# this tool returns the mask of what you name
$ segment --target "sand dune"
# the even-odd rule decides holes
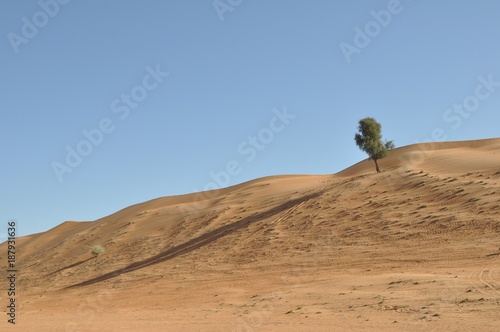
[[[383,172],[377,175],[372,161],[365,160],[335,175],[301,175],[268,177],[212,192],[161,198],[135,205],[93,222],[66,222],[46,232],[18,239],[19,253],[19,314],[17,328],[21,331],[390,331],[500,331],[500,139],[420,144],[395,149],[380,164]],[[96,258],[90,253],[94,245],[104,246],[106,252]],[[5,242],[0,249],[5,252]]]

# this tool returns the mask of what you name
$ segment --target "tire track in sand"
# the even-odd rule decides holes
[[[500,298],[500,283],[496,280],[495,273],[497,273],[497,270],[490,268],[485,268],[487,269],[476,270],[470,273],[468,277],[470,285],[477,291],[485,295]]]

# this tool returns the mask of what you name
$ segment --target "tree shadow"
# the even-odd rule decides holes
[[[151,257],[142,261],[133,263],[125,267],[88,280],[83,282],[66,287],[66,289],[90,285],[113,278],[121,274],[127,273],[170,260],[179,256],[184,255],[209,244],[227,235],[249,226],[257,221],[271,217],[283,211],[288,210],[301,203],[322,195],[323,192],[317,192],[286,202],[267,211],[256,214],[242,219],[236,222],[219,228],[202,235],[177,246],[171,248],[157,255]]]
[[[44,276],[45,277],[47,277],[53,275],[57,273],[73,267],[77,266],[86,262],[92,259],[97,258],[95,257],[91,257],[87,259],[86,259],[70,265],[62,268],[53,272],[50,273]]]

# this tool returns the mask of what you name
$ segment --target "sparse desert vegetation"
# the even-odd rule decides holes
[[[482,331],[498,331],[500,303],[499,219],[500,207],[500,139],[482,141],[422,144],[393,149],[388,157],[380,160],[382,172],[376,174],[371,161],[366,160],[334,175],[280,176],[254,180],[214,193],[201,209],[188,209],[195,202],[194,195],[166,197],[135,205],[94,222],[66,222],[47,232],[17,239],[22,252],[18,266],[23,273],[18,283],[21,290],[19,328],[25,331],[41,331],[40,326],[62,331],[69,329],[84,331],[142,330],[145,323],[150,330],[163,330],[167,321],[169,330],[238,331],[331,331],[333,326],[338,331],[472,331],[480,324]],[[407,157],[420,154],[419,163],[412,163]],[[88,258],[89,246],[93,255],[100,256],[98,260]]]
[[[104,253],[105,251],[105,249],[101,246],[97,246],[99,245],[92,247],[91,254],[92,252],[92,255],[96,256],[96,257]]]

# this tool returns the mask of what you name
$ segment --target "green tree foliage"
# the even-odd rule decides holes
[[[92,254],[96,257],[105,252],[105,249],[103,247],[99,246],[94,246],[91,251]]]
[[[388,154],[388,151],[393,149],[395,146],[393,141],[388,141],[382,142],[381,124],[377,122],[374,118],[365,118],[361,120],[360,119],[358,129],[359,133],[355,134],[355,140],[356,144],[361,150],[365,152],[369,155],[370,159],[374,160],[376,167],[377,172],[380,173],[380,168],[378,162],[378,160],[385,158]]]

